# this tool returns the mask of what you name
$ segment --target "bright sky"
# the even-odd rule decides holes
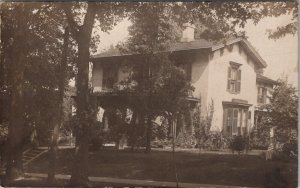
[[[246,24],[245,29],[248,37],[248,39],[260,54],[265,61],[267,62],[268,66],[265,70],[264,75],[271,78],[275,80],[282,77],[284,75],[288,75],[288,81],[298,88],[298,37],[296,34],[295,36],[289,35],[275,41],[271,39],[268,39],[266,32],[267,29],[274,29],[287,23],[290,21],[290,17],[286,16],[282,16],[278,18],[265,18],[256,26],[251,23]],[[100,44],[98,48],[98,53],[107,49],[112,45],[116,45],[119,41],[125,41],[128,36],[128,32],[127,29],[130,24],[131,23],[126,20],[119,23],[109,34],[105,33],[100,34],[101,40]]]

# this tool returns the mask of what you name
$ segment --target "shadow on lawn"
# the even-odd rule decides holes
[[[274,174],[274,169],[279,168],[282,181],[286,181],[286,186],[291,187],[296,187],[297,183],[297,163],[265,161],[263,157],[250,155],[240,155],[198,154],[193,153],[177,152],[175,155],[176,164],[178,171],[178,177],[180,182],[205,184],[247,186],[267,186],[266,182],[277,179]],[[174,164],[172,160],[172,153],[163,151],[154,151],[148,155],[142,152],[118,151],[110,149],[102,149],[102,150],[90,152],[89,161],[89,172],[90,176],[134,179],[147,180],[166,181],[175,182]],[[70,174],[73,158],[73,149],[65,149],[59,151],[57,174]],[[43,173],[47,173],[48,164],[47,155],[43,155],[28,167],[28,172]]]

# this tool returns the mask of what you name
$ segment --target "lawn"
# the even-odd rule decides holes
[[[275,162],[265,161],[262,156],[239,155],[199,154],[194,153],[176,152],[175,158],[178,174],[178,178],[180,182],[207,184],[212,184],[244,186],[263,186],[267,180],[266,177],[271,174],[275,167],[279,167],[283,176],[288,182],[290,187],[296,187],[297,183],[297,162]],[[159,151],[154,151],[148,155],[141,152],[118,151],[110,149],[103,149],[103,150],[91,152],[89,156],[90,160],[89,164],[90,176],[95,176],[121,178],[166,181],[175,181],[174,165],[171,152]],[[73,149],[65,149],[59,151],[57,174],[70,174],[73,158]],[[41,173],[47,173],[48,163],[46,154],[31,163],[28,167],[28,172]]]

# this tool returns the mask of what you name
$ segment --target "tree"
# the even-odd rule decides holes
[[[177,7],[178,11],[181,15],[180,19],[193,23],[197,26],[196,33],[196,37],[198,37],[218,41],[231,37],[235,37],[241,35],[246,36],[246,32],[242,30],[247,22],[251,21],[255,24],[259,23],[263,18],[270,17],[278,17],[284,15],[288,15],[291,17],[291,21],[287,23],[283,26],[279,27],[274,30],[268,30],[269,38],[275,40],[289,34],[293,35],[297,33],[298,27],[297,16],[298,18],[298,7],[297,2],[264,2],[260,3],[254,2],[208,2],[184,2],[182,5]]]
[[[12,62],[14,62],[16,57],[15,53],[16,47],[14,43],[21,45],[17,35],[19,18],[24,23],[24,19],[19,17],[27,17],[27,21],[21,32],[23,33],[21,41],[25,40],[24,46],[17,47],[25,54],[21,56],[21,67],[24,66],[22,82],[20,79],[22,87],[22,94],[23,105],[19,104],[18,108],[23,109],[21,113],[11,112],[10,116],[21,116],[23,123],[18,125],[20,130],[21,128],[25,131],[17,132],[11,132],[9,139],[16,140],[20,139],[18,148],[18,152],[14,151],[15,154],[20,153],[19,161],[20,167],[19,171],[22,172],[22,163],[21,158],[24,145],[28,144],[32,138],[30,135],[32,131],[37,131],[37,139],[45,144],[49,144],[49,134],[60,114],[58,112],[59,101],[57,96],[58,92],[58,86],[60,81],[58,73],[59,73],[62,43],[61,41],[63,37],[61,28],[64,20],[61,12],[53,8],[53,4],[49,3],[4,3],[1,8],[1,12],[3,24],[1,28],[2,33],[1,44],[2,59],[1,64],[5,74],[4,75],[3,84],[1,88],[1,97],[5,97],[6,102],[13,102],[13,98],[10,98],[10,93],[13,92],[14,82],[11,81],[16,77],[16,67],[12,66]],[[69,64],[66,69],[68,73],[63,83],[66,85],[69,75]],[[18,7],[23,7],[23,14],[20,16]],[[8,173],[8,179],[15,178]],[[11,151],[11,146],[7,144],[7,149]],[[11,171],[9,165],[6,171]],[[10,122],[9,127],[14,127]]]
[[[141,119],[147,119],[146,142],[146,152],[150,152],[151,148],[152,128],[152,121],[158,114],[162,114],[166,109],[170,110],[173,106],[175,111],[180,101],[175,101],[183,98],[188,95],[188,92],[191,87],[185,77],[185,73],[180,69],[175,67],[174,63],[171,62],[170,53],[166,52],[170,46],[178,37],[176,34],[175,29],[170,16],[174,16],[172,11],[172,7],[177,4],[171,3],[140,3],[139,7],[128,17],[132,24],[129,28],[129,36],[128,40],[120,51],[127,53],[135,54],[132,61],[141,63],[135,63],[131,65],[134,72],[129,80],[129,86],[133,81],[138,83],[134,89],[133,87],[134,96],[141,96],[140,101],[146,116]]]
[[[277,141],[285,143],[293,140],[297,140],[298,131],[297,127],[298,123],[298,99],[297,92],[296,88],[288,84],[286,80],[279,80],[277,85],[274,89],[270,98],[270,104],[262,105],[261,110],[263,113],[264,117],[262,117],[265,121],[265,127],[271,128],[275,128],[275,137]]]
[[[22,157],[22,151],[21,149],[23,138],[22,134],[24,130],[24,104],[23,91],[24,75],[25,65],[23,62],[26,56],[26,52],[23,47],[26,47],[26,33],[28,17],[28,12],[29,10],[27,6],[21,3],[22,4],[16,4],[14,8],[14,12],[11,14],[17,20],[14,25],[8,25],[15,29],[13,40],[11,47],[11,71],[9,76],[10,78],[11,90],[11,99],[9,123],[8,134],[7,147],[7,172],[6,174],[9,180],[20,176],[23,174]],[[3,19],[2,25],[10,21]],[[7,15],[6,19],[11,15],[9,15]]]
[[[90,91],[88,79],[89,70],[90,46],[93,42],[92,37],[92,32],[96,19],[99,24],[101,30],[106,32],[112,28],[117,22],[119,17],[124,15],[127,4],[125,3],[111,3],[107,2],[99,3],[78,3],[58,4],[64,11],[67,18],[72,36],[77,43],[78,47],[77,74],[76,81],[76,86],[77,90],[76,99],[78,125],[76,135],[76,140],[75,159],[72,171],[72,176],[70,180],[70,185],[87,185],[88,179],[88,154],[89,132],[96,108],[95,104],[90,96]]]
[[[68,80],[67,71],[68,59],[69,37],[69,27],[66,27],[64,33],[63,37],[63,41],[60,68],[59,66],[59,71],[58,92],[58,110],[59,112],[57,120],[58,119],[53,128],[53,132],[51,136],[50,145],[49,160],[49,164],[48,181],[50,184],[54,182],[55,178],[56,161],[58,146],[59,129],[63,126],[64,115],[64,109],[63,104],[65,95],[66,81]]]

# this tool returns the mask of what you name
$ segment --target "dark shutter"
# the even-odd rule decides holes
[[[186,72],[188,81],[191,81],[191,77],[192,65],[191,63],[187,63],[186,66]]]
[[[238,122],[238,109],[234,109],[233,113],[233,117],[232,130],[232,135],[238,135],[238,130],[237,126]]]
[[[106,89],[107,88],[107,84],[108,72],[106,71],[108,71],[106,67],[103,67],[103,72],[102,76],[103,74],[102,83],[102,88]]]
[[[267,89],[265,88],[263,88],[262,94],[263,100],[262,98],[264,104],[265,102],[266,104],[267,91]]]
[[[227,90],[230,91],[230,86],[231,88],[230,84],[231,86],[231,67],[228,67],[228,77]]]
[[[237,83],[236,81],[237,85],[236,88],[236,92],[240,92],[241,88],[241,70],[239,70],[241,69],[237,70]]]
[[[112,69],[113,73],[113,84],[112,84],[114,87],[114,84],[118,83],[118,71],[119,71],[118,67],[113,67],[113,71]]]
[[[232,134],[232,129],[233,115],[233,110],[232,108],[228,108],[227,113],[227,124],[226,128],[227,132],[227,135],[231,136]]]
[[[226,133],[227,128],[226,130],[227,124],[227,110],[225,107],[223,110],[223,133],[227,135],[227,131]]]
[[[257,98],[257,102],[260,103],[260,89],[262,88],[258,87]]]
[[[249,111],[245,110],[244,111],[244,121],[245,127],[247,127],[247,123],[248,121],[247,116],[247,112]]]

